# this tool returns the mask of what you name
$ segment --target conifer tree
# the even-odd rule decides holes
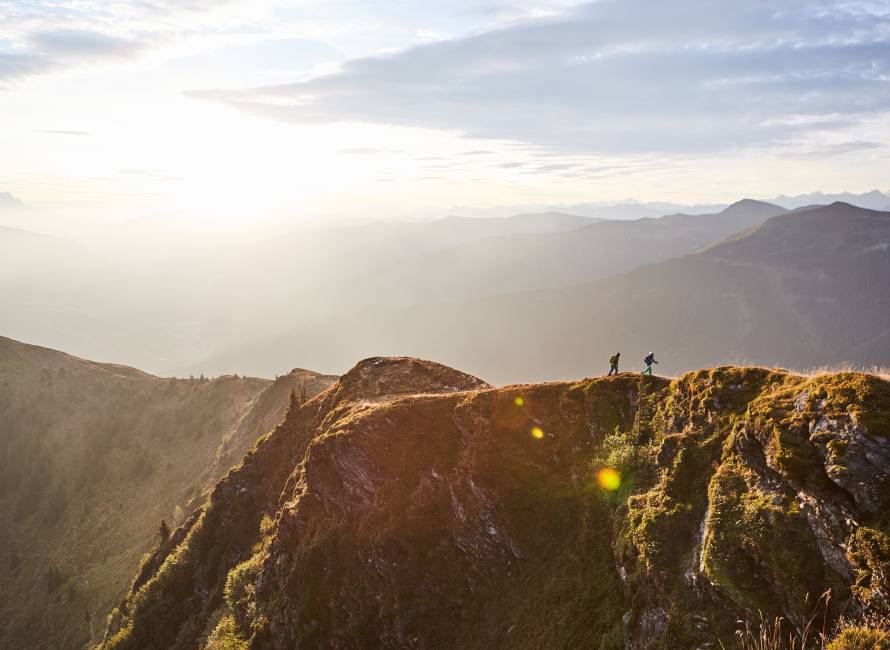
[[[170,535],[170,529],[165,519],[162,519],[159,528],[159,533],[162,542],[166,542]]]

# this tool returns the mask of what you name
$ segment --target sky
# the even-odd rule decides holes
[[[210,225],[418,215],[462,206],[638,200],[708,203],[822,191],[888,189],[890,165],[890,1],[626,0],[520,2],[512,0],[311,0],[288,2],[273,0],[0,0],[0,189],[31,205],[119,218],[159,215]]]

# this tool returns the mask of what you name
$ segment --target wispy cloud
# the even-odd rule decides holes
[[[59,29],[61,30],[43,31],[34,33],[29,36],[29,42],[34,49],[45,55],[63,60],[71,58],[81,60],[111,58],[125,58],[133,55],[146,46],[142,43],[133,40],[94,31],[77,29]]]
[[[805,159],[810,158],[822,159],[857,152],[883,148],[885,146],[877,142],[863,141],[850,141],[828,144],[808,149],[804,151],[792,152],[785,154],[788,157]]]
[[[81,0],[77,2],[59,2],[55,0],[0,0],[0,81],[19,80],[65,69],[75,65],[120,61],[175,43],[223,34],[235,28],[249,29],[242,16],[227,17],[228,6],[247,0],[116,0],[112,3],[101,0]]]
[[[560,15],[522,21],[506,28],[411,48],[390,56],[352,60],[338,72],[297,83],[236,91],[204,91],[193,94],[278,119],[309,123],[351,121],[457,130],[471,137],[518,141],[553,149],[592,153],[680,152],[700,153],[781,144],[810,133],[849,127],[868,115],[890,111],[890,8],[885,4],[814,0],[728,2],[699,0],[654,3],[643,0],[602,0]],[[818,116],[836,116],[827,123]]]
[[[182,180],[178,177],[149,169],[122,169],[117,172],[123,175],[144,177],[152,180],[161,181],[171,181]]]
[[[50,135],[77,136],[90,136],[89,132],[84,131],[72,130],[46,129],[39,132]]]
[[[353,147],[341,149],[336,153],[350,155],[370,155],[393,154],[401,153],[400,151],[395,149],[388,149],[369,147]]]
[[[53,67],[53,62],[43,55],[26,53],[6,53],[0,52],[0,82],[5,81],[10,81],[35,75],[47,71]]]

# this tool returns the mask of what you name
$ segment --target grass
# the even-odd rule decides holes
[[[874,376],[890,382],[890,367],[873,365],[869,366],[865,366],[852,364],[839,364],[837,365],[825,365],[806,369],[802,371],[791,371],[806,377],[817,377],[842,373],[848,373],[852,372]]]
[[[721,649],[728,650],[735,648],[742,650],[890,650],[890,622],[886,619],[867,619],[858,623],[842,620],[834,627],[834,632],[830,633],[828,618],[823,614],[820,622],[820,612],[816,612],[802,631],[790,629],[785,620],[780,617],[769,620],[762,619],[755,625],[745,622],[744,628],[737,632],[736,644],[728,647],[721,642]]]
[[[828,637],[829,614],[831,597],[831,591],[827,590],[817,599],[814,611],[801,629],[786,625],[784,617],[776,617],[771,620],[765,620],[761,612],[759,623],[754,627],[747,620],[743,628],[737,631],[738,647],[742,650],[821,650],[825,648]]]

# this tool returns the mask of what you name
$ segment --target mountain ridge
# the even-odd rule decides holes
[[[881,487],[890,473],[890,382],[855,373],[806,377],[760,368],[719,368],[687,374],[675,380],[634,375],[496,388],[437,364],[411,359],[371,359],[361,362],[335,386],[289,415],[217,485],[207,505],[177,532],[176,543],[157,546],[150,564],[157,568],[136,585],[111,618],[102,650],[142,647],[277,648],[305,646],[362,647],[373,638],[383,647],[539,648],[544,647],[656,648],[703,647],[732,639],[739,621],[780,615],[800,630],[812,612],[805,598],[834,590],[824,616],[833,623],[843,611],[880,611],[889,557],[872,550],[890,541],[882,514],[890,497]],[[600,477],[604,469],[619,472],[625,492]]]

